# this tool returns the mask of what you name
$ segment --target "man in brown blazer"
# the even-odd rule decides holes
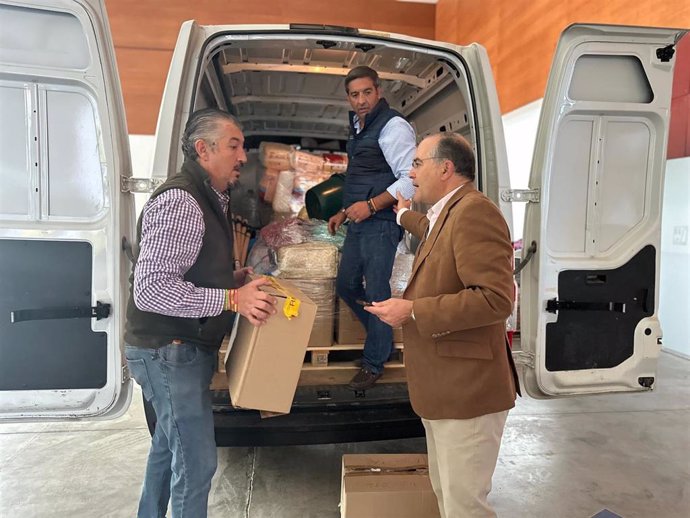
[[[426,433],[431,480],[443,518],[496,517],[487,501],[508,410],[513,407],[519,389],[516,372],[506,338],[506,320],[514,306],[514,287],[512,273],[513,253],[508,227],[498,208],[474,187],[475,161],[471,145],[458,134],[444,133],[427,137],[418,146],[410,175],[417,190],[413,200],[433,205],[426,215],[409,210],[409,202],[398,196],[398,222],[420,240],[408,285],[401,299],[390,299],[375,303],[366,309],[392,326],[403,326],[408,385],[412,407],[422,418]]]

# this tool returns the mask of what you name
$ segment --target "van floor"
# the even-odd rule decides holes
[[[500,517],[590,517],[605,509],[625,518],[659,516],[669,518],[690,516],[690,361],[664,352],[660,358],[658,390],[651,394],[593,396],[551,401],[521,398],[509,415],[490,498]],[[149,444],[139,389],[135,391],[132,408],[118,420],[98,423],[0,424],[0,518],[65,517],[134,518]],[[339,514],[341,454],[348,453],[425,452],[424,439],[312,446],[218,449],[219,465],[210,495],[209,518],[337,518]]]

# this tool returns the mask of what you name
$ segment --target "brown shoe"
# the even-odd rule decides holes
[[[363,366],[352,379],[348,385],[348,388],[355,390],[365,390],[371,388],[381,376],[383,373],[374,373],[367,368]]]

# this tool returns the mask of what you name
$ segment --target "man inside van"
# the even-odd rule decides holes
[[[375,303],[366,310],[394,326],[403,325],[408,388],[413,409],[422,419],[426,434],[430,477],[442,518],[487,518],[496,516],[487,500],[509,409],[513,408],[519,388],[517,374],[507,342],[505,322],[512,310],[514,298],[512,267],[513,253],[508,226],[497,206],[474,187],[475,159],[472,147],[462,136],[452,133],[443,133],[426,137],[418,147],[410,175],[416,187],[415,201],[432,205],[426,214],[408,210],[409,204],[400,195],[397,207],[399,224],[421,240],[403,297]]]
[[[185,159],[180,171],[156,190],[143,208],[137,230],[138,252],[131,277],[125,334],[125,354],[130,371],[155,410],[157,421],[151,444],[138,512],[138,518],[160,518],[165,516],[170,501],[173,518],[202,518],[207,516],[208,495],[217,464],[210,386],[220,345],[238,313],[259,327],[275,312],[275,299],[259,289],[270,282],[262,278],[245,284],[247,269],[233,271],[233,235],[228,221],[229,189],[237,180],[246,158],[243,135],[239,122],[228,113],[214,109],[206,109],[190,115],[182,139],[182,148]]]
[[[381,94],[380,81],[377,72],[366,66],[359,66],[352,69],[345,78],[346,93],[353,110],[349,113],[350,135],[347,145],[348,163],[343,196],[343,209],[328,220],[329,232],[334,233],[346,220],[350,221],[347,232],[336,282],[336,293],[348,304],[367,331],[361,367],[348,386],[355,391],[371,388],[382,374],[384,365],[393,350],[393,332],[390,326],[364,310],[363,304],[387,299],[391,297],[390,280],[397,247],[404,233],[396,223],[392,208],[396,201],[396,192],[400,191],[406,198],[411,198],[415,191],[409,176],[410,165],[414,156],[416,139],[414,130],[401,114],[391,108]]]

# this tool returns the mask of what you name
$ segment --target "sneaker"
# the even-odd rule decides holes
[[[374,373],[367,368],[363,366],[352,379],[348,385],[348,388],[359,391],[368,389],[372,387],[380,377],[381,377],[382,373]]]

